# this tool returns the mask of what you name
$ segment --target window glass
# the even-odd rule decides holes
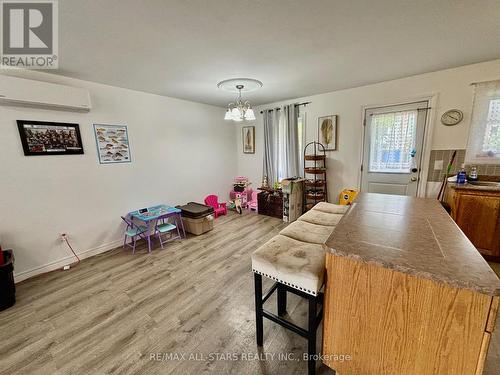
[[[490,100],[485,132],[482,148],[482,152],[484,155],[493,154],[497,155],[500,154],[500,99],[496,99],[494,100]]]
[[[473,105],[472,116],[465,161],[470,164],[500,164],[500,81],[489,81],[475,84],[474,98]]]
[[[372,115],[371,122],[370,158],[369,169],[370,172],[397,173],[410,173],[411,163],[411,153],[415,149],[417,121],[418,112],[415,110],[407,111],[379,114]]]

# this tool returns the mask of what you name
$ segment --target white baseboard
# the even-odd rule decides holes
[[[17,283],[32,277],[45,273],[59,269],[75,261],[74,256],[67,256],[65,257],[48,263],[44,265],[27,270],[17,273],[14,272],[15,283]],[[120,246],[123,244],[123,240],[117,240],[112,242],[93,248],[77,253],[80,259],[83,259],[111,250]]]

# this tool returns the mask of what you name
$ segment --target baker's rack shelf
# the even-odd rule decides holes
[[[307,144],[304,149],[304,175],[306,179],[305,183],[304,198],[304,208],[306,211],[312,208],[317,203],[322,201],[327,202],[327,185],[326,174],[327,170],[326,165],[326,151],[324,146],[318,142],[314,141]]]

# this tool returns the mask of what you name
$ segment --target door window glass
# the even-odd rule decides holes
[[[370,151],[369,172],[394,173],[410,173],[412,161],[412,151],[415,149],[418,111],[416,110],[377,114],[373,114],[371,119],[370,130],[371,137],[370,142]]]

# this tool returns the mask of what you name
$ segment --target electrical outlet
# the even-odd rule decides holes
[[[443,168],[443,160],[435,160],[434,165],[434,170],[442,170]]]

